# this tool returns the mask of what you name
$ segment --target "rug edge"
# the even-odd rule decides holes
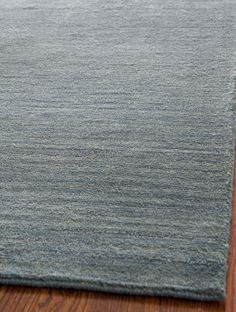
[[[118,294],[157,297],[167,297],[203,301],[220,301],[225,300],[226,294],[225,287],[213,287],[194,289],[189,287],[167,286],[149,286],[117,283],[113,282],[108,282],[104,280],[85,280],[80,279],[74,280],[60,280],[52,277],[32,278],[22,277],[0,276],[0,285],[24,286],[46,288],[60,288],[82,290]]]

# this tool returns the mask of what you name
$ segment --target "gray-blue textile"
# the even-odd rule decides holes
[[[0,0],[0,230],[0,283],[75,288],[134,294],[172,296],[208,300],[218,300],[224,298],[231,205],[233,155],[233,108],[232,104],[235,44],[235,0],[52,0]]]

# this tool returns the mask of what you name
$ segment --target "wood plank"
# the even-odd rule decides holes
[[[66,290],[30,288],[31,287],[17,287],[9,286],[7,287],[1,287],[0,294],[0,311],[6,312],[10,312],[14,311],[18,312],[45,311],[55,311],[61,312],[65,311],[88,312],[148,312],[181,312],[185,311],[192,312],[224,312],[224,303],[215,303],[201,302],[186,300],[162,298],[157,298],[134,296],[124,296],[91,292],[82,291]],[[232,310],[227,310],[231,312]]]

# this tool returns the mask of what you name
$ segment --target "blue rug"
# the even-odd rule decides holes
[[[200,1],[166,0],[111,0],[52,1],[40,0],[0,0],[0,229],[0,283],[75,288],[133,294],[171,296],[207,300],[219,300],[225,297],[225,283],[231,204],[233,155],[232,104],[235,40],[235,0]]]

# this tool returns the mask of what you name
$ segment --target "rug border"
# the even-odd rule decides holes
[[[58,277],[56,278],[52,276],[42,277],[26,277],[7,275],[4,276],[0,273],[0,285],[28,286],[32,287],[59,288],[82,290],[101,292],[129,295],[150,296],[171,297],[202,301],[220,301],[225,300],[226,294],[225,287],[212,287],[195,289],[197,288],[172,286],[168,285],[161,286],[155,285],[155,286],[127,283],[118,283],[113,281],[109,281],[96,279],[86,279],[78,278],[73,280],[66,277]]]

